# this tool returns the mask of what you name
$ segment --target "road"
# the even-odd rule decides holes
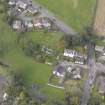
[[[69,35],[74,36],[78,34],[71,28],[71,27],[66,24],[61,20],[54,14],[50,11],[44,7],[39,4],[35,2],[31,2],[33,7],[39,10],[42,16],[48,17],[51,21],[53,21],[56,26],[57,26],[59,30],[63,32],[65,35]],[[23,19],[32,19],[30,18],[26,18],[24,14],[26,12],[23,12],[19,17]],[[28,5],[29,3],[29,1],[27,0]]]
[[[88,72],[88,76],[86,81],[84,85],[83,91],[83,95],[81,101],[81,105],[87,105],[88,101],[89,100],[92,89],[92,86],[94,82],[96,75],[95,66],[94,53],[94,46],[90,43],[88,46],[88,66],[87,64]]]

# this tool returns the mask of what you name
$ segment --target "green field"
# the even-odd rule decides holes
[[[86,26],[90,24],[92,19],[93,10],[95,5],[95,1],[97,0],[34,0],[32,1],[36,1],[41,4],[45,7],[47,8],[54,13],[62,20],[70,26],[75,30],[79,32],[83,31],[84,26]]]
[[[33,32],[28,32],[26,35],[27,38],[30,39],[35,42],[45,45],[54,49],[57,49],[59,41],[63,35],[61,32],[49,32],[45,33],[42,31],[40,32],[35,32],[37,33]]]
[[[61,90],[47,86],[48,79],[51,74],[52,67],[45,64],[41,64],[36,62],[35,61],[33,58],[26,56],[22,50],[21,51],[20,47],[16,42],[18,33],[12,31],[11,29],[5,21],[4,22],[0,16],[0,48],[0,53],[1,53],[1,50],[2,46],[4,50],[3,51],[4,54],[3,55],[1,54],[0,55],[0,60],[3,60],[2,59],[7,62],[11,65],[11,67],[10,69],[21,74],[22,75],[24,80],[24,84],[27,86],[30,86],[35,83],[40,85],[42,87],[41,90],[43,92],[48,96],[49,100],[49,102],[58,98],[58,100],[63,100],[64,96],[64,92],[65,91]],[[60,37],[59,38],[60,33],[48,33],[47,36],[44,36],[47,34],[45,34],[42,32],[30,32],[25,36],[31,39],[33,39],[33,41],[40,42],[41,42],[50,46],[50,45],[52,46]],[[51,36],[52,40],[51,42],[50,37],[49,38],[48,35]]]

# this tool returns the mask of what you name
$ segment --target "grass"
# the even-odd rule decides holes
[[[37,83],[38,84],[42,87],[41,90],[43,92],[48,96],[49,102],[49,103],[54,100],[57,99],[62,101],[64,97],[64,91],[47,86],[47,84],[49,76],[52,72],[51,73],[52,67],[45,64],[41,64],[36,62],[35,61],[34,59],[25,55],[19,47],[16,42],[17,37],[18,33],[12,31],[10,27],[5,22],[4,20],[3,22],[0,15],[0,42],[2,41],[5,45],[6,49],[8,49],[5,53],[5,55],[4,56],[0,56],[0,59],[2,59],[7,62],[11,65],[11,67],[10,69],[21,74],[23,76],[24,84],[27,86],[29,86],[33,84],[33,83]],[[43,38],[45,38],[44,36],[45,34],[41,32],[34,32],[30,33],[26,33],[31,36],[28,36],[34,40],[34,41],[38,41],[38,42],[40,41],[45,43],[45,41],[49,46],[48,42],[49,44],[51,42],[51,45],[53,45],[53,42],[55,43],[54,41],[57,41],[55,37],[53,35],[57,35],[54,33],[49,34],[51,33],[49,33],[46,37],[46,39]],[[53,38],[55,38],[54,40],[52,43],[49,39],[50,39],[50,36],[48,39],[49,41],[49,43],[47,40],[47,43],[46,40],[48,35],[52,35],[52,39]],[[56,95],[56,99],[55,97]]]
[[[5,56],[0,57],[0,58],[4,59],[12,65],[11,69],[16,72],[18,72],[23,76],[24,82],[28,87],[34,83],[40,84],[41,88],[42,86],[41,91],[43,92],[48,96],[49,102],[55,100],[60,100],[60,101],[64,100],[64,91],[47,86],[48,78],[51,74],[52,67],[44,64],[40,64],[36,62],[35,61],[35,60],[25,55],[19,47],[16,42],[18,33],[12,31],[5,21],[4,19],[4,22],[0,13],[0,42],[2,42],[5,44],[5,48],[7,49],[5,52]],[[75,2],[70,0],[62,0],[59,2],[60,1],[50,0],[37,0],[45,6],[50,10],[54,12],[60,18],[65,21],[68,25],[72,26],[75,30],[81,31],[82,30],[84,25],[85,25],[91,21],[91,11],[93,3],[94,0],[87,1],[85,0],[77,1],[75,0]],[[38,42],[55,48],[57,47],[57,43],[61,37],[62,35],[60,32],[54,33],[33,32],[28,32],[26,36],[36,42]],[[52,4],[54,5],[51,5]],[[73,4],[75,5],[72,5]]]
[[[5,60],[9,62],[12,66],[12,70],[21,74],[23,77],[24,82],[26,86],[30,86],[35,83],[40,85],[38,86],[41,86],[41,91],[47,95],[49,100],[49,101],[53,101],[53,100],[57,99],[62,101],[64,97],[64,91],[54,88],[47,86],[48,79],[52,72],[51,69],[52,71],[52,67],[45,64],[40,64],[34,61],[32,58],[25,56],[23,52],[20,51],[22,50],[19,50],[18,48],[13,50],[6,55]],[[17,49],[18,49],[18,53],[17,50]],[[59,97],[58,99],[57,97]],[[56,96],[56,98],[55,97]]]
[[[45,33],[42,31],[40,32],[29,32],[25,35],[27,35],[27,38],[31,39],[35,42],[37,42],[41,44],[43,44],[50,47],[54,49],[57,49],[58,47],[58,45],[60,38],[64,35],[60,32],[49,32]]]
[[[65,21],[65,23],[72,27],[75,30],[79,32],[82,32],[84,28],[84,26],[90,25],[92,21],[93,10],[95,5],[95,1],[97,0],[34,0],[32,1],[36,1],[43,5],[43,6],[47,8],[58,16],[61,20]]]

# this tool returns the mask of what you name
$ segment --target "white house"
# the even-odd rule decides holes
[[[66,49],[64,51],[64,56],[73,58],[74,57],[76,52],[74,51],[76,50],[72,50]]]
[[[19,20],[15,20],[12,25],[12,28],[16,30],[21,30],[22,26],[22,22]]]
[[[11,0],[7,3],[11,6],[12,6],[16,4],[17,3],[13,0]]]
[[[95,46],[95,50],[99,52],[103,52],[104,46],[97,46],[99,45]]]

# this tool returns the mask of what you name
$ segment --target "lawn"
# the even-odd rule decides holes
[[[27,38],[31,39],[35,42],[42,44],[43,44],[54,49],[57,49],[58,47],[59,41],[63,35],[61,32],[49,32],[45,33],[42,31],[38,32],[30,32],[26,33]]]
[[[24,83],[26,86],[30,86],[34,83],[38,84],[42,87],[41,90],[43,92],[48,96],[49,102],[55,100],[55,99],[62,100],[63,100],[64,96],[64,91],[54,88],[47,86],[48,79],[51,74],[52,67],[45,64],[41,64],[36,62],[35,61],[33,58],[26,56],[22,50],[19,47],[16,42],[17,37],[18,33],[12,31],[11,29],[6,22],[1,19],[1,15],[0,17],[0,48],[1,51],[1,47],[4,46],[3,49],[7,49],[3,52],[5,52],[5,54],[1,56],[0,55],[0,59],[2,59],[10,64],[11,66],[10,70],[12,70],[19,73],[23,76]],[[31,36],[28,36],[34,40],[34,41],[40,42],[40,41],[48,44],[50,41],[52,46],[52,44],[55,41],[57,41],[56,38],[55,36],[54,38],[55,33],[49,33],[48,35],[53,35],[51,36],[55,39],[52,43],[49,36],[47,43],[46,41],[47,37],[46,35],[46,39],[43,38],[45,38],[44,36],[45,34],[41,32],[32,32],[31,34],[27,33],[27,34]],[[57,33],[56,35],[57,37]],[[41,40],[40,38],[41,36]],[[34,39],[35,37],[35,40]]]
[[[64,99],[64,92],[65,91],[61,90],[51,87],[47,86],[49,76],[51,75],[52,71],[52,66],[49,66],[45,64],[42,64],[35,62],[35,60],[29,57],[28,57],[25,55],[24,54],[18,47],[17,49],[15,49],[11,51],[5,56],[5,60],[9,62],[12,66],[12,68],[11,66],[12,70],[21,74],[23,78],[24,82],[26,86],[31,86],[33,84],[39,84],[40,87],[41,85],[41,91],[47,95],[49,100],[49,102],[53,100],[56,100],[56,98],[61,101]]]
[[[95,1],[97,0],[34,0],[32,1],[36,1],[41,4],[45,7],[47,8],[54,13],[62,20],[77,31],[80,32],[82,32],[84,28],[84,26],[85,26],[89,25],[92,21],[92,17],[93,11],[95,5]]]

